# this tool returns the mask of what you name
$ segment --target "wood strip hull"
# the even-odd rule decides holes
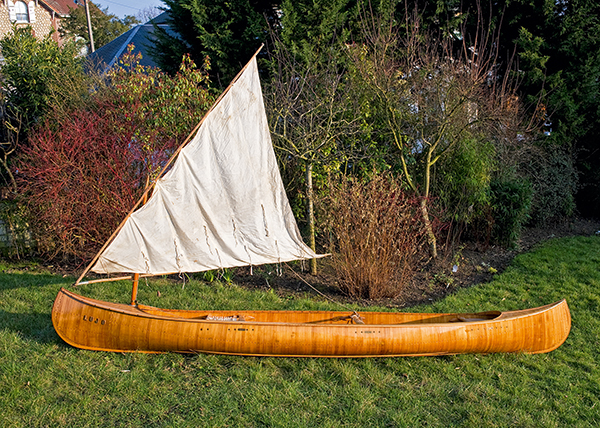
[[[163,352],[208,353],[255,356],[306,357],[370,357],[444,355],[450,354],[511,352],[542,353],[554,350],[565,341],[570,331],[571,319],[569,309],[565,300],[538,308],[507,312],[489,312],[474,314],[426,314],[361,312],[365,324],[349,323],[350,312],[318,311],[181,311],[110,303],[79,296],[62,288],[55,301],[52,313],[54,327],[61,338],[70,345],[84,349],[120,352]]]

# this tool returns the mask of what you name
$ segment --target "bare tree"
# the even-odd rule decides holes
[[[359,131],[359,118],[352,115],[348,108],[351,97],[350,88],[337,61],[333,60],[319,64],[307,64],[299,62],[281,43],[277,43],[273,55],[275,67],[267,96],[267,108],[270,118],[270,127],[274,136],[274,146],[287,158],[298,160],[303,164],[305,173],[305,193],[307,204],[306,216],[309,230],[309,245],[315,250],[315,229],[313,176],[315,165],[333,169],[338,168],[346,159],[349,153],[338,150],[341,142]],[[311,262],[311,273],[317,274],[316,261],[314,258]]]
[[[463,138],[489,140],[508,133],[507,127],[520,123],[518,103],[514,84],[507,78],[498,78],[494,37],[479,13],[480,24],[476,33],[470,38],[465,34],[435,37],[422,31],[417,12],[407,16],[401,32],[395,20],[363,13],[362,23],[364,43],[352,47],[350,51],[358,79],[358,86],[370,94],[378,109],[381,120],[380,135],[396,147],[405,182],[420,199],[421,212],[429,240],[431,257],[437,257],[437,243],[428,211],[433,167],[442,158]]]
[[[139,10],[137,14],[135,16],[140,22],[145,23],[155,18],[162,13],[163,13],[163,11],[157,7],[154,7],[150,6],[143,9]]]

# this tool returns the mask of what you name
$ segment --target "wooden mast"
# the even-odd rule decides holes
[[[132,293],[130,305],[132,306],[136,306],[137,304],[137,296],[139,281],[140,274],[136,272],[133,276],[132,289]]]
[[[157,178],[147,185],[142,195],[113,233],[101,248],[84,270],[73,285],[75,286],[81,283],[82,279],[90,270],[110,243],[113,241],[126,222],[140,205],[146,201],[150,192],[154,187],[158,180],[162,177],[181,151],[190,141],[208,116],[216,107],[247,68],[251,62],[263,48],[264,44],[262,44],[247,63],[235,77],[224,91],[220,95],[215,102],[191,132],[186,139],[173,154],[157,176]],[[139,282],[139,272],[133,276],[134,281],[137,274]],[[114,280],[125,279],[119,278]],[[134,297],[132,295],[132,303]],[[136,291],[137,294],[137,286]]]
[[[135,307],[137,304],[137,297],[138,289],[140,274],[135,272],[133,276],[132,287],[132,293],[130,305]],[[149,192],[145,192],[143,198],[142,206],[146,204],[149,196]],[[146,180],[145,188],[149,188],[150,175],[147,175]]]

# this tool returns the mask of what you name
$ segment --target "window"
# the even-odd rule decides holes
[[[28,7],[23,1],[17,1],[15,4],[16,22],[29,22],[29,18]]]

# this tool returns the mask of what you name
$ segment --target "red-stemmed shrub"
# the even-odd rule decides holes
[[[89,259],[94,255],[141,196],[148,179],[154,179],[171,154],[198,122],[211,104],[212,98],[208,93],[206,72],[197,70],[190,60],[185,58],[178,76],[170,77],[155,69],[139,66],[139,57],[129,53],[108,75],[107,85],[96,89],[86,102],[68,110],[54,108],[31,134],[28,145],[19,158],[17,172],[21,192],[27,204],[31,217],[30,221],[40,250],[47,255]]]
[[[114,125],[107,111],[80,111],[73,111],[68,126],[53,126],[47,123],[39,127],[31,137],[32,144],[24,150],[18,171],[21,187],[24,191],[34,220],[33,224],[38,244],[42,250],[59,252],[88,258],[110,234],[110,229],[121,220],[133,205],[139,185],[140,177],[132,166],[139,161],[138,150],[128,146],[127,141],[131,141],[132,131],[115,138]]]

